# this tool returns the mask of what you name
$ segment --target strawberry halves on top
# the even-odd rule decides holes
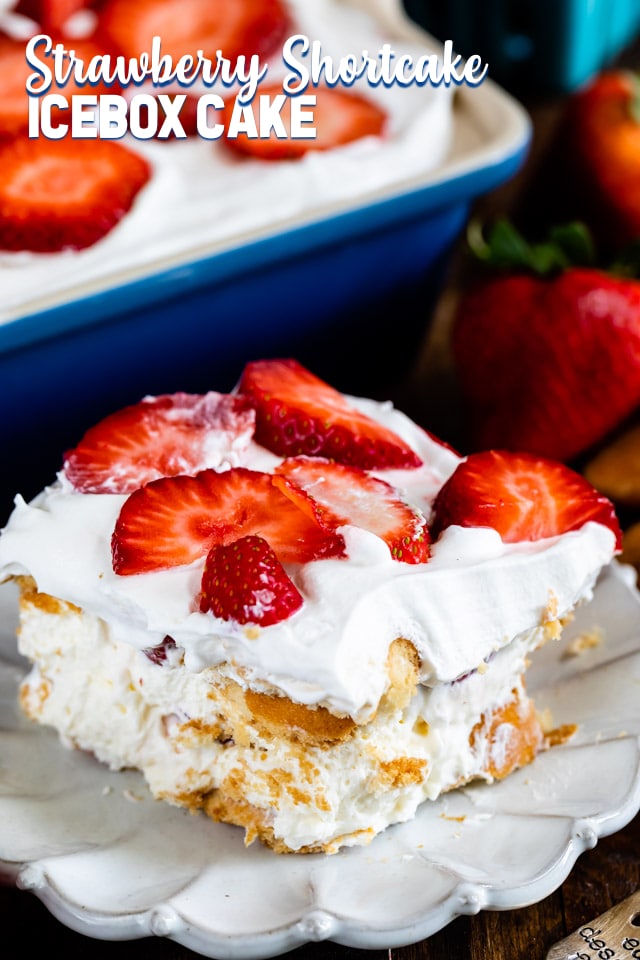
[[[206,555],[214,545],[227,545],[244,536],[257,535],[265,539],[281,563],[308,562],[316,559],[344,555],[344,539],[333,530],[324,526],[312,500],[296,488],[292,496],[287,495],[289,481],[280,477],[276,486],[273,475],[239,467],[220,472],[205,470],[193,476],[182,475],[155,480],[131,494],[122,506],[112,537],[112,559],[114,571],[121,575],[139,574],[191,563]]]
[[[182,393],[145,398],[110,415],[88,430],[78,445],[65,455],[64,472],[75,488],[82,493],[130,493],[152,480],[179,474],[194,474],[204,469],[218,467],[239,451],[247,447],[253,435],[255,414],[246,398],[213,392],[201,395]]]
[[[621,531],[612,503],[589,484],[582,476],[563,464],[527,453],[491,450],[471,455],[459,465],[438,493],[433,508],[432,535],[435,539],[450,525],[470,527],[489,527],[495,529],[505,542],[512,543],[531,541],[557,536],[580,528],[591,521],[608,526],[616,536],[616,548],[620,550],[622,543]]]
[[[229,544],[219,544],[212,547],[206,558],[201,585],[200,612],[210,612],[218,618],[243,624],[250,623],[266,626],[285,620],[303,605],[303,597],[289,577],[269,544],[261,536],[247,535]]]
[[[256,440],[266,448],[284,457],[303,455],[318,456],[367,469],[415,468],[421,466],[421,460],[406,442],[392,431],[363,413],[342,394],[291,358],[250,362],[244,369],[238,387],[240,393],[249,397],[256,410]]]

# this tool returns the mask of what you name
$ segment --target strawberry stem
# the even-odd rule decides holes
[[[636,279],[640,278],[640,239],[636,239],[619,251],[609,270],[611,274],[623,278]]]
[[[470,221],[467,232],[467,241],[472,252],[480,261],[497,270],[530,272],[540,276],[548,276],[573,266],[593,265],[595,258],[595,251],[590,232],[584,223],[577,221],[551,228],[547,240],[537,243],[529,243],[508,219],[502,218],[493,223],[488,230],[486,237],[478,221]]]

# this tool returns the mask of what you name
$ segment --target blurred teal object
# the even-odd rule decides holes
[[[403,0],[409,16],[441,41],[451,39],[456,50],[463,55],[480,54],[489,66],[489,75],[509,89],[548,92],[571,92],[613,61],[640,33],[640,0],[446,0]]]

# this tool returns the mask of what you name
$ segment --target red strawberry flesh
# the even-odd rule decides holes
[[[522,274],[491,277],[470,289],[461,300],[454,324],[453,343],[456,370],[472,424],[470,441],[474,449],[523,450],[569,463],[601,441],[640,405],[640,282],[610,275],[595,269],[570,268],[551,280]]]
[[[430,538],[425,518],[406,502],[395,488],[383,480],[372,477],[362,469],[317,458],[286,458],[277,469],[278,473],[288,478],[307,492],[323,511],[322,515],[324,522],[339,526],[347,523],[372,532],[386,542],[393,558],[398,561],[412,564],[425,563],[430,557]]]
[[[88,247],[104,237],[128,213],[138,193],[150,178],[151,168],[144,158],[114,141],[65,138],[60,140],[16,138],[0,145],[0,249],[14,251],[25,250],[43,253]]]
[[[408,444],[392,431],[360,411],[339,392],[291,358],[250,362],[244,369],[238,388],[239,392],[249,397],[256,410],[256,440],[270,451],[285,457],[302,455],[319,456],[368,469],[415,468],[421,466],[421,460]]]
[[[303,604],[303,597],[289,577],[268,543],[259,536],[249,535],[227,544],[214,546],[207,555],[202,578],[200,605],[201,612],[210,612],[218,618],[243,624],[250,623],[267,626],[289,618]]]
[[[25,86],[30,70],[25,58],[25,43],[0,35],[0,83],[2,87],[3,95],[0,101],[0,136],[12,136],[28,131],[28,101]]]
[[[34,71],[25,58],[26,41],[0,34],[0,87],[2,94],[0,101],[0,139],[21,134],[27,135],[29,118],[29,100],[26,90],[26,82]],[[103,56],[109,52],[103,43],[90,38],[66,38],[58,33],[59,28],[51,25],[41,29],[51,36],[54,49],[58,43],[63,43],[67,50],[75,51],[76,56],[88,64],[94,56]],[[62,94],[71,104],[70,96],[87,92],[85,87],[74,80],[72,75],[64,85],[57,84],[54,77],[48,93]],[[89,90],[94,94],[118,94],[122,91],[118,84],[95,83]],[[52,107],[51,116],[53,125],[69,123],[70,111]],[[53,16],[57,18],[63,11],[52,11]],[[42,13],[46,14],[44,3]]]
[[[640,234],[640,125],[637,106],[638,94],[637,72],[611,68],[600,71],[569,98],[559,131],[561,135],[559,146],[571,168],[571,188],[575,190],[574,202],[580,202],[582,213],[596,233],[599,245],[617,251],[634,242]]]
[[[42,32],[51,35],[59,32],[67,25],[72,16],[81,10],[91,8],[94,4],[89,0],[19,0],[14,8],[15,12],[34,20],[39,26]]]
[[[561,463],[530,454],[493,450],[471,455],[459,465],[437,495],[433,508],[432,535],[437,538],[450,525],[470,527],[492,527],[506,543],[528,542],[556,536],[578,529],[591,521],[608,526],[616,536],[616,547],[620,550],[622,542],[621,531],[612,503],[589,484],[582,476]]]
[[[76,447],[66,455],[64,467],[66,476],[76,489],[84,493],[129,493],[146,483],[164,476],[195,473],[207,468],[218,467],[233,451],[246,448],[253,434],[255,415],[247,400],[241,397],[210,392],[204,395],[180,393],[147,398],[112,414],[91,428]]]
[[[215,63],[218,51],[233,64],[239,56],[268,55],[286,39],[291,26],[288,12],[281,0],[165,0],[107,0],[101,12],[100,21],[102,31],[125,56],[137,58],[143,52],[150,51],[153,36],[161,36],[163,54],[172,56],[175,63],[185,55],[197,56],[199,50]]]
[[[274,128],[268,137],[249,137],[244,131],[233,137],[225,137],[225,143],[236,152],[265,160],[275,160],[298,159],[308,152],[328,150],[367,136],[382,136],[387,118],[386,113],[374,102],[345,89],[322,87],[312,87],[306,93],[316,96],[316,106],[304,108],[313,113],[313,126],[317,132],[315,138],[291,137],[291,97],[287,97],[280,113],[287,137],[278,136]],[[261,84],[253,104],[258,105],[260,96],[268,97],[273,101],[276,96],[283,94],[282,85]],[[234,100],[228,100],[225,112],[225,129],[229,130],[234,104]]]
[[[327,557],[344,555],[344,539],[332,530],[323,527],[311,513],[302,509],[275,484],[271,475],[243,468],[233,468],[226,471],[205,470],[194,476],[182,475],[155,480],[132,493],[122,506],[112,537],[113,570],[120,575],[130,575],[164,569],[191,563],[206,555],[214,545],[226,545],[244,536],[257,534],[267,541],[282,563],[305,562]]]

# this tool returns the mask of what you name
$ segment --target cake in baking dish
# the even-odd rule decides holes
[[[20,583],[19,649],[32,664],[19,693],[26,715],[57,730],[65,743],[90,752],[113,769],[138,768],[153,796],[244,828],[246,843],[258,838],[278,852],[336,851],[343,846],[367,842],[390,825],[413,818],[420,804],[471,780],[500,780],[570,731],[545,731],[523,682],[530,652],[558,634],[578,603],[588,600],[599,573],[620,550],[620,530],[610,502],[567,466],[526,454],[493,450],[462,457],[391,405],[342,394],[292,359],[250,362],[232,393],[176,394],[145,398],[98,423],[66,454],[56,480],[29,504],[19,496],[0,538],[0,576]]]

